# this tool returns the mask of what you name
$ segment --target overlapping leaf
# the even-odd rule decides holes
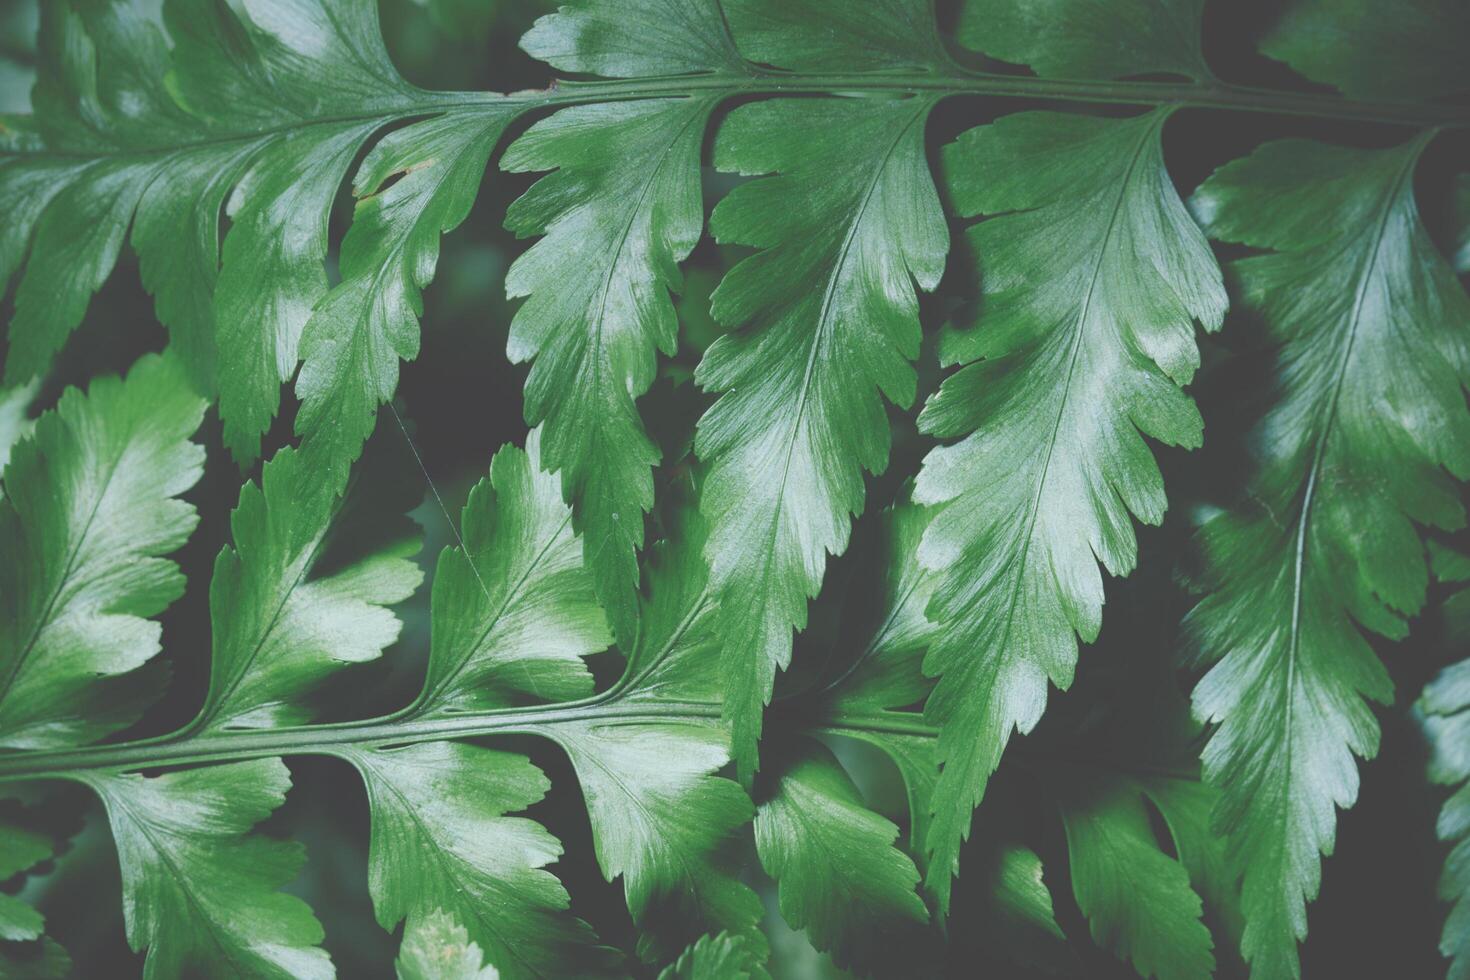
[[[592,693],[592,678],[581,658],[608,647],[610,635],[583,562],[583,544],[572,528],[572,512],[562,501],[556,478],[540,470],[539,431],[532,431],[525,450],[503,448],[492,461],[490,475],[472,490],[461,519],[464,548],[445,550],[437,565],[432,601],[433,627],[428,676],[416,710],[424,714],[500,707],[528,699],[565,700]]]
[[[533,820],[505,815],[539,801],[550,785],[544,774],[522,755],[450,742],[431,742],[394,749],[353,749],[343,752],[364,777],[373,819],[370,860],[370,885],[379,922],[390,930],[407,916],[415,926],[440,909],[461,922],[506,978],[586,975],[609,964],[612,952],[596,945],[590,928],[567,912],[569,900],[560,882],[544,868],[561,854],[560,842]]]
[[[546,235],[514,263],[505,280],[509,296],[528,296],[511,325],[511,360],[535,360],[526,384],[526,423],[542,426],[543,465],[561,475],[563,489],[578,518],[599,595],[620,642],[631,644],[637,632],[637,551],[643,544],[643,516],[654,504],[651,470],[660,453],[644,430],[635,402],[654,381],[656,353],[674,354],[678,324],[667,290],[679,287],[678,263],[688,256],[704,227],[698,160],[713,99],[703,98],[600,104],[567,108],[532,127],[510,147],[500,165],[511,172],[556,169],[510,207],[506,224],[521,235]]]
[[[422,92],[400,79],[386,55],[372,2],[282,4],[258,0],[231,6],[199,0],[169,0],[164,11],[172,51],[158,26],[129,5],[105,0],[46,4],[35,128],[16,127],[0,156],[5,232],[0,241],[0,277],[7,278],[30,252],[17,294],[6,377],[14,383],[44,370],[115,263],[129,225],[145,282],[199,390],[219,392],[227,442],[240,460],[252,460],[279,401],[279,386],[307,359],[297,390],[306,404],[297,429],[320,448],[320,464],[343,473],[372,428],[373,412],[396,385],[398,359],[417,353],[418,292],[432,275],[439,234],[464,219],[497,136],[514,111],[493,98],[408,128],[374,149],[356,178],[361,196],[377,190],[394,173],[411,176],[365,202],[343,252],[344,283],[327,296],[327,218],[342,180],[363,143],[389,123],[463,104],[465,100]],[[220,250],[220,216],[227,204],[231,227]],[[217,358],[230,366],[215,377]]]
[[[1441,933],[1440,952],[1452,961],[1447,976],[1453,980],[1470,977],[1470,781],[1470,692],[1470,660],[1462,660],[1445,669],[1426,687],[1416,706],[1431,752],[1429,771],[1432,781],[1453,787],[1453,793],[1441,808],[1437,824],[1438,838],[1452,846],[1439,881],[1440,898],[1454,904]],[[1461,653],[1470,635],[1470,589],[1461,588],[1445,600],[1446,638]],[[1440,550],[1433,552],[1435,578],[1460,585],[1470,582],[1470,559],[1455,552]]]
[[[175,498],[194,485],[202,472],[203,448],[189,441],[203,414],[205,402],[192,392],[179,364],[171,357],[146,356],[122,379],[106,377],[94,381],[86,394],[72,388],[37,424],[34,433],[16,446],[5,472],[5,498],[0,503],[0,744],[11,748],[86,744],[133,722],[156,690],[155,677],[135,671],[159,651],[161,626],[150,620],[184,592],[183,575],[165,556],[183,545],[198,520],[193,506]]]
[[[1456,0],[1410,0],[1390,5],[1364,0],[1294,0],[1282,13],[1260,45],[1264,54],[1285,62],[1313,80],[1332,84],[1351,96],[1362,98],[1383,97],[1408,100],[1452,96],[1470,90],[1470,69],[1466,68],[1461,39],[1470,35],[1470,8]]]
[[[446,913],[437,910],[419,919],[406,931],[400,954],[395,964],[398,980],[499,980],[500,975],[493,965],[485,965],[482,952],[478,945],[469,941],[467,931]]]
[[[1300,140],[1271,143],[1216,172],[1195,197],[1195,209],[1215,237],[1271,251],[1232,264],[1242,304],[1262,320],[1275,355],[1273,406],[1250,439],[1255,464],[1240,501],[1205,525],[1200,534],[1203,599],[1187,619],[1196,663],[1212,666],[1193,693],[1196,714],[1219,726],[1203,753],[1206,777],[1223,791],[1215,824],[1231,836],[1234,869],[1244,874],[1245,954],[1263,977],[1297,974],[1296,942],[1306,934],[1306,904],[1319,889],[1320,854],[1332,851],[1336,808],[1353,804],[1359,783],[1353,757],[1375,754],[1379,730],[1365,699],[1388,701],[1393,686],[1363,632],[1399,637],[1424,600],[1428,572],[1416,524],[1457,527],[1465,518],[1450,475],[1470,477],[1470,418],[1464,388],[1470,376],[1470,302],[1423,230],[1413,197],[1412,175],[1425,139],[1384,150],[1348,150]]]
[[[733,724],[736,756],[744,772],[753,771],[760,714],[778,670],[789,662],[792,630],[804,627],[807,601],[820,587],[827,554],[846,548],[850,516],[863,508],[863,471],[884,467],[890,438],[880,392],[903,406],[913,399],[919,330],[914,283],[933,289],[942,271],[948,237],[923,151],[923,125],[932,103],[922,99],[889,102],[820,99],[755,103],[732,111],[716,138],[716,166],[743,173],[778,173],[739,187],[721,202],[710,219],[717,239],[763,249],[730,271],[714,295],[713,315],[740,331],[723,336],[708,349],[695,377],[704,388],[724,394],[699,422],[695,452],[711,466],[700,504],[711,525],[707,554],[724,614],[726,711]]]
[[[941,357],[966,366],[946,380],[919,417],[922,430],[957,442],[929,453],[917,481],[915,499],[944,506],[925,534],[919,559],[945,574],[928,608],[941,630],[925,661],[925,671],[942,676],[926,707],[926,716],[941,726],[941,774],[927,846],[933,855],[928,879],[942,899],[975,806],[1012,730],[1029,731],[1042,715],[1049,682],[1065,689],[1074,674],[1078,638],[1091,642],[1100,627],[1103,596],[1098,560],[1113,574],[1126,575],[1137,561],[1131,517],[1158,524],[1166,506],[1161,476],[1144,437],[1192,448],[1200,443],[1203,423],[1192,401],[1179,390],[1198,366],[1194,326],[1218,327],[1226,304],[1220,275],[1203,237],[1185,211],[1165,170],[1160,141],[1167,109],[1127,120],[1042,113],[1016,114],[967,134],[946,150],[945,164],[955,202],[962,213],[995,215],[970,230],[984,290],[977,324],[944,336]]]
[[[123,904],[129,943],[137,952],[146,949],[145,979],[187,976],[241,976],[303,980],[334,976],[327,954],[319,948],[322,930],[304,901],[276,890],[295,876],[304,856],[301,847],[248,832],[282,803],[291,779],[280,759],[260,759],[155,776],[94,774],[85,778],[105,802],[123,876]]]
[[[400,623],[386,607],[407,598],[422,580],[422,573],[410,559],[418,545],[414,531],[379,514],[338,516],[345,503],[302,456],[288,447],[264,466],[260,488],[247,482],[232,518],[234,546],[225,548],[216,560],[210,593],[213,628],[213,664],[209,693],[197,724],[204,728],[242,727],[267,728],[303,723],[312,716],[301,697],[343,665],[375,659],[398,635]],[[363,499],[380,488],[359,485],[350,496]],[[354,510],[360,499],[345,504]]]

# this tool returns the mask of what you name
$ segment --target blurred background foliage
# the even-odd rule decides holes
[[[1451,648],[1433,611],[1386,660],[1395,674],[1397,704],[1386,712],[1380,756],[1364,766],[1359,804],[1340,819],[1336,854],[1325,862],[1321,899],[1312,906],[1302,966],[1306,977],[1426,977],[1444,972],[1435,946],[1446,909],[1434,897],[1444,853],[1432,832],[1443,791],[1426,784],[1423,742],[1407,708],[1436,669],[1466,653]],[[438,272],[426,295],[422,353],[403,369],[397,405],[448,512],[454,515],[498,446],[525,440],[520,397],[527,367],[509,364],[503,352],[514,306],[504,298],[503,275],[525,245],[501,227],[506,208],[535,178],[489,171],[470,219],[445,239]],[[1126,582],[1109,581],[1109,620],[1098,645],[1085,653],[1073,690],[1059,697],[1035,736],[1014,747],[1078,744],[1110,714],[1143,719],[1165,710],[1159,699],[1127,695],[1170,687],[1170,632],[1188,603],[1169,575],[1184,555],[1193,502],[1211,499],[1239,468],[1210,448],[1193,456],[1161,449],[1173,511],[1164,529],[1142,529],[1142,571]],[[964,862],[942,961],[919,966],[912,950],[895,950],[894,964],[871,964],[880,975],[1132,977],[1131,971],[1093,944],[1067,884],[1062,830],[1021,763],[1006,763],[990,791],[975,835],[997,829],[1018,835],[1040,853],[1065,940],[1001,931],[975,916]],[[291,760],[295,789],[264,829],[305,842],[309,861],[293,888],[317,910],[340,977],[388,978],[398,941],[375,925],[366,887],[367,810],[360,783],[344,764],[326,759]],[[381,20],[389,51],[406,79],[426,88],[511,91],[548,85],[550,71],[518,50],[517,39],[552,4],[546,0],[380,0]],[[50,874],[35,874],[24,885],[84,977],[137,976],[142,962],[124,944],[116,864],[98,804],[81,791],[49,799],[59,828],[84,823]],[[209,453],[206,476],[190,494],[203,520],[181,557],[190,592],[165,615],[165,652],[175,676],[169,696],[134,735],[158,734],[189,719],[203,696],[209,639],[206,584],[244,477],[220,445],[218,422],[211,412],[202,434]],[[740,253],[703,241],[689,260],[680,296],[681,345],[639,407],[664,450],[664,484],[684,467],[695,421],[710,402],[692,383],[693,368],[722,329],[708,316],[708,296]],[[127,250],[42,390],[36,409],[50,408],[64,388],[125,367],[166,342]],[[531,813],[564,841],[567,853],[557,866],[578,911],[610,943],[631,949],[636,938],[618,886],[601,880],[577,783],[565,759],[538,742],[521,745],[552,778],[554,790]],[[1390,143],[1395,131],[1333,123],[1194,112],[1172,121],[1165,144],[1172,173],[1186,196],[1216,166],[1273,137],[1309,136],[1353,144]],[[353,669],[332,691],[336,715],[359,717],[400,707],[417,689],[428,644],[427,588],[398,610],[406,623],[400,641],[384,660]],[[871,568],[871,520],[860,523],[850,553],[832,564],[784,686],[797,686],[841,646]],[[1222,75],[1290,87],[1311,88],[1254,52],[1251,40],[1273,8],[1268,0],[1209,5],[1206,51]],[[1236,316],[1219,339],[1203,339],[1206,370],[1195,388],[1214,439],[1251,421],[1233,380],[1249,361],[1251,326]],[[0,112],[29,112],[39,0],[0,0]],[[748,866],[768,906],[767,926],[776,978],[847,977],[776,914],[774,888],[759,872],[752,847]],[[389,415],[375,442],[425,496],[414,516],[425,528],[425,569],[454,534]],[[901,824],[908,822],[901,782],[886,760],[856,743],[834,745],[874,807]],[[895,443],[887,474],[870,480],[868,514],[894,499],[928,447],[913,425],[916,411],[891,410]],[[1423,168],[1418,197],[1431,227],[1450,240],[1449,177],[1467,147],[1442,140]],[[959,236],[940,292],[922,298],[928,333],[974,301],[973,263],[958,254],[965,240]],[[931,151],[976,123],[1028,106],[1020,100],[950,100],[935,115],[928,135]],[[705,204],[711,208],[736,180],[705,167]],[[919,406],[940,375],[930,344],[920,363]],[[286,404],[266,448],[287,444],[293,409]],[[339,242],[352,209],[345,188],[332,222]],[[1239,957],[1217,948],[1221,976],[1242,975]],[[600,680],[617,675],[616,653],[593,663]],[[156,17],[162,0],[132,0]]]

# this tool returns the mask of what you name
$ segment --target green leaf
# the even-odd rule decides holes
[[[43,5],[39,39],[38,75],[33,97],[36,127],[10,146],[0,165],[0,223],[7,228],[0,251],[0,279],[8,280],[34,240],[16,296],[5,375],[10,385],[42,374],[82,316],[92,293],[102,284],[114,264],[134,212],[150,186],[169,168],[188,168],[195,160],[171,160],[158,147],[188,139],[201,127],[177,106],[163,85],[169,59],[160,29],[128,6],[100,3]],[[190,236],[175,233],[166,256],[141,219],[134,235],[144,255],[145,280],[165,261],[187,258]],[[207,342],[193,329],[175,321],[173,335],[193,362],[206,358]],[[219,155],[207,147],[203,155]]]
[[[1462,275],[1470,273],[1470,174],[1460,174],[1454,181],[1451,209],[1455,232],[1454,251],[1452,263],[1456,271]]]
[[[467,931],[443,911],[435,911],[415,921],[406,932],[396,966],[397,980],[499,980],[500,975],[493,965],[485,965],[480,947],[469,941]]]
[[[756,845],[763,867],[778,882],[782,915],[792,927],[806,929],[817,948],[834,949],[842,962],[869,963],[889,945],[918,938],[913,926],[927,923],[928,912],[916,891],[920,876],[912,860],[893,846],[899,828],[866,807],[852,782],[829,751],[813,740],[804,740],[802,748],[774,772],[775,787],[770,798],[761,804],[755,823]]]
[[[437,713],[502,707],[526,699],[561,701],[592,693],[592,678],[582,658],[609,646],[608,628],[583,562],[582,540],[573,532],[571,510],[563,503],[557,479],[540,469],[540,430],[532,430],[525,451],[507,445],[493,459],[488,480],[481,480],[471,492],[462,517],[463,549],[445,549],[438,562],[432,594],[432,636],[428,673],[418,711]]]
[[[1183,865],[1160,850],[1140,794],[1125,784],[1104,780],[1082,769],[1073,769],[1068,779],[1055,781],[1067,837],[1073,888],[1079,908],[1088,917],[1093,939],[1131,961],[1140,974],[1165,980],[1211,976],[1215,967],[1210,933],[1201,920],[1202,904]]]
[[[566,750],[581,783],[599,863],[608,880],[622,875],[630,914],[641,931],[639,953],[647,960],[665,960],[699,934],[712,928],[744,936],[763,948],[757,927],[764,911],[756,894],[741,882],[743,832],[755,809],[738,784],[715,774],[730,761],[729,737],[718,717],[716,610],[709,596],[708,577],[701,553],[706,536],[696,512],[675,514],[673,535],[658,545],[639,637],[623,681],[609,694],[609,717],[560,725],[546,732]],[[650,722],[644,718],[669,712],[668,721]],[[643,714],[643,719],[617,715],[618,710]]]
[[[723,171],[771,175],[736,188],[715,208],[710,224],[718,240],[761,249],[729,272],[714,295],[712,312],[721,323],[741,328],[716,340],[695,374],[701,386],[722,396],[699,422],[695,451],[710,467],[700,504],[712,530],[706,551],[724,615],[726,712],[733,725],[735,755],[743,774],[754,772],[761,714],[778,670],[789,663],[793,630],[805,627],[807,601],[820,587],[826,556],[846,548],[850,515],[863,509],[863,471],[885,467],[890,434],[880,393],[902,406],[913,401],[920,331],[914,283],[932,290],[942,273],[949,238],[924,154],[923,131],[931,100],[812,99],[759,102],[737,108],[725,121],[717,137],[714,162]]]
[[[714,774],[729,761],[728,735],[713,716],[704,722],[671,720],[660,724],[640,724],[621,719],[558,726],[550,734],[565,749],[577,773],[591,821],[598,861],[608,879],[623,876],[629,912],[640,929],[639,952],[646,960],[665,958],[702,930],[711,927],[753,935],[763,912],[757,895],[741,882],[740,833],[755,811],[739,784]]]
[[[509,172],[553,170],[510,207],[505,224],[520,236],[545,235],[514,262],[505,279],[508,297],[528,297],[510,326],[509,353],[513,361],[535,360],[526,383],[526,424],[542,426],[543,465],[560,474],[565,499],[573,505],[599,595],[620,643],[631,645],[637,632],[638,549],[643,545],[643,516],[655,499],[650,468],[659,462],[659,451],[644,429],[635,402],[655,380],[657,353],[674,354],[679,328],[668,290],[681,288],[678,264],[688,256],[703,230],[699,153],[714,100],[706,98],[599,104],[567,108],[529,128],[507,151],[500,165]]]
[[[415,921],[403,935],[403,946],[395,963],[399,980],[500,980],[500,971],[485,964],[485,955],[470,939],[466,929],[442,911],[434,911]]]
[[[815,72],[891,71],[912,68],[936,70],[948,66],[948,58],[939,36],[931,0],[872,0],[863,4],[834,4],[818,0],[722,0],[721,6],[729,20],[739,50],[748,60],[793,70]]]
[[[520,47],[533,57],[564,71],[618,78],[679,75],[712,72],[746,72],[746,67],[729,36],[718,0],[576,0],[537,20],[532,29],[521,38]]]
[[[1071,79],[1109,79],[1148,74],[1172,74],[1207,82],[1213,77],[1202,54],[1200,25],[1205,0],[1026,0],[965,0],[955,32],[960,43],[1006,61],[1029,65],[1041,76]]]
[[[0,815],[0,882],[6,881],[53,857],[56,844],[51,837],[19,821]],[[0,893],[0,941],[13,942],[34,940],[41,936],[44,925],[44,916],[19,899],[9,894]]]
[[[659,974],[659,980],[765,980],[767,974],[755,945],[749,937],[721,933],[701,937]]]
[[[1030,732],[1045,709],[1048,681],[1065,690],[1073,678],[1078,638],[1091,643],[1101,626],[1103,587],[1098,561],[1113,575],[1128,575],[1137,560],[1131,517],[1157,525],[1166,508],[1162,479],[1145,437],[1170,445],[1199,446],[1203,425],[1193,402],[1180,390],[1198,365],[1194,323],[1213,331],[1227,306],[1220,275],[1207,244],[1181,203],[1166,172],[1160,139],[1167,109],[1124,120],[1023,112],[971,131],[947,148],[944,160],[955,205],[962,214],[996,215],[972,227],[969,240],[980,262],[982,306],[973,329],[949,332],[941,342],[942,361],[966,365],[946,379],[920,415],[920,430],[957,443],[933,449],[925,459],[913,494],[918,502],[940,506],[923,538],[919,560],[944,574],[927,611],[941,629],[925,660],[925,672],[942,676],[926,706],[926,718],[942,727],[939,754],[944,767],[933,801],[927,880],[943,904],[971,816],[1013,730]]]
[[[34,942],[20,943],[0,943],[0,975],[9,980],[62,980],[73,975],[73,965],[65,949],[48,937]]]
[[[362,773],[372,812],[369,882],[379,923],[389,931],[407,916],[412,933],[425,918],[443,911],[467,927],[469,938],[484,949],[505,978],[583,976],[609,965],[609,950],[596,946],[591,929],[567,911],[569,900],[559,881],[543,867],[559,858],[562,848],[557,839],[532,820],[504,815],[539,802],[549,787],[549,780],[522,755],[449,742],[428,742],[395,749],[345,748],[340,753]]]
[[[858,594],[857,605],[869,621],[854,644],[862,653],[815,694],[821,701],[820,715],[853,722],[843,733],[879,749],[897,765],[906,788],[910,817],[910,852],[922,873],[926,867],[925,839],[931,816],[931,801],[939,770],[936,741],[931,731],[921,731],[915,713],[902,710],[922,701],[933,686],[920,669],[922,660],[938,629],[924,614],[939,578],[920,564],[916,555],[930,516],[926,510],[905,500],[883,512],[884,536],[877,566],[881,571],[880,592],[870,600],[866,593]]]
[[[386,607],[410,596],[423,577],[411,558],[419,546],[415,531],[373,515],[375,526],[359,526],[333,546],[343,501],[323,487],[323,477],[303,455],[286,447],[263,467],[261,486],[246,482],[231,520],[234,547],[226,546],[217,558],[209,592],[214,639],[209,693],[197,724],[206,729],[283,727],[309,721],[313,711],[299,699],[342,666],[374,659],[397,638],[401,623]],[[348,495],[361,495],[366,488],[356,487]]]
[[[291,780],[282,761],[271,758],[202,768],[156,776],[89,773],[84,780],[99,793],[106,805],[123,877],[123,904],[129,943],[135,951],[148,950],[144,971],[145,980],[191,975],[295,979],[333,977],[332,964],[320,946],[322,929],[302,900],[276,890],[295,876],[305,855],[300,847],[247,832],[282,803]]]
[[[34,434],[16,446],[5,472],[5,494],[0,508],[0,745],[15,748],[86,744],[133,722],[152,695],[151,674],[132,673],[159,651],[160,626],[149,620],[182,594],[185,582],[176,564],[162,557],[182,546],[198,521],[193,505],[174,499],[194,485],[203,470],[204,449],[188,441],[204,414],[204,401],[193,393],[176,359],[149,355],[136,362],[124,381],[110,376],[94,381],[86,395],[72,388],[37,423]]]
[[[1443,669],[1425,688],[1414,709],[1430,748],[1429,775],[1433,782],[1454,787],[1452,795],[1444,803],[1437,819],[1438,839],[1452,846],[1439,881],[1439,897],[1453,906],[1442,930],[1439,949],[1452,962],[1447,975],[1450,980],[1463,980],[1470,975],[1470,749],[1470,660],[1463,660]],[[1461,623],[1459,630],[1450,630],[1450,642],[1461,649],[1470,635]],[[1459,590],[1449,600],[1463,604],[1470,590]]]
[[[388,134],[367,154],[353,181],[358,202],[340,253],[341,283],[321,300],[302,330],[300,348],[302,363],[295,390],[302,404],[294,425],[303,439],[303,451],[339,482],[373,430],[378,406],[391,398],[398,382],[398,361],[417,357],[423,288],[432,278],[437,261],[440,235],[460,225],[472,207],[491,152],[517,109],[491,105],[446,113]]]
[[[1413,201],[1412,174],[1425,138],[1387,150],[1356,150],[1297,140],[1274,142],[1216,172],[1199,190],[1193,205],[1216,238],[1272,251],[1231,264],[1242,306],[1264,324],[1276,359],[1269,384],[1275,403],[1250,439],[1254,461],[1240,501],[1208,522],[1199,533],[1202,599],[1185,622],[1194,663],[1212,666],[1193,692],[1195,714],[1218,726],[1202,755],[1207,779],[1223,791],[1214,822],[1231,839],[1233,868],[1244,875],[1244,953],[1261,976],[1296,976],[1296,942],[1306,934],[1305,904],[1318,893],[1321,854],[1332,851],[1336,807],[1351,806],[1359,788],[1353,756],[1371,757],[1378,747],[1378,727],[1364,699],[1388,702],[1393,687],[1363,631],[1399,638],[1424,599],[1428,573],[1417,524],[1453,528],[1465,519],[1450,473],[1470,478],[1470,418],[1463,387],[1470,376],[1470,302],[1425,233]]]
[[[1465,64],[1463,39],[1470,35],[1470,8],[1458,0],[1402,0],[1391,5],[1367,0],[1292,0],[1260,45],[1262,53],[1289,64],[1311,80],[1332,84],[1352,97],[1418,100],[1454,95],[1470,90],[1470,73]]]
[[[129,3],[79,2],[47,4],[36,105],[39,125],[10,139],[0,163],[1,278],[8,278],[34,239],[17,297],[6,376],[12,383],[42,372],[112,268],[130,224],[143,279],[197,388],[213,391],[216,360],[230,366],[217,377],[226,442],[240,461],[253,460],[279,403],[279,389],[306,357],[297,392],[305,403],[297,427],[324,466],[343,473],[371,428],[371,418],[396,383],[398,358],[416,354],[419,292],[433,274],[438,238],[467,214],[490,151],[515,110],[495,97],[476,100],[422,92],[399,78],[384,48],[373,1],[221,4],[200,0],[168,0],[163,13],[175,47]],[[432,117],[391,135],[370,153],[356,179],[360,195],[376,190],[396,173],[408,176],[369,199],[342,250],[343,283],[328,295],[326,260],[329,211],[349,167],[365,143],[386,125],[424,114]],[[231,218],[223,249],[219,245],[221,211]]]
[[[39,387],[39,378],[28,383],[9,388],[0,388],[0,477],[2,479],[13,448],[33,430],[35,422],[28,417],[29,410]],[[0,487],[0,497],[3,497],[3,487]]]

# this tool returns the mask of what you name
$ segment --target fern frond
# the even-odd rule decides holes
[[[1439,839],[1452,846],[1439,881],[1439,898],[1453,904],[1440,938],[1440,952],[1452,961],[1447,976],[1453,980],[1470,977],[1470,788],[1470,690],[1470,660],[1462,660],[1444,669],[1426,686],[1415,708],[1430,748],[1429,775],[1434,782],[1454,787],[1441,809],[1436,827]],[[1441,604],[1446,626],[1446,637],[1456,654],[1461,653],[1470,637],[1470,587],[1470,558],[1448,549],[1431,549],[1436,580],[1454,584],[1457,589]]]
[[[198,521],[194,506],[176,498],[196,483],[203,467],[203,448],[189,441],[204,414],[205,402],[192,392],[176,358],[146,357],[126,377],[95,380],[86,394],[72,388],[37,424],[33,434],[16,445],[5,471],[5,494],[0,503],[0,705],[0,745],[17,749],[85,744],[132,724],[158,691],[159,673],[137,670],[159,652],[161,627],[152,619],[182,594],[185,580],[175,564],[163,557],[183,545]]]
[[[1319,854],[1332,852],[1336,808],[1352,806],[1359,786],[1353,756],[1372,757],[1379,731],[1366,700],[1389,701],[1393,686],[1363,632],[1398,638],[1424,601],[1428,574],[1417,525],[1457,527],[1465,518],[1450,474],[1470,478],[1470,416],[1464,397],[1470,374],[1470,302],[1425,233],[1414,202],[1412,176],[1426,138],[1384,150],[1353,150],[1304,141],[1273,142],[1216,172],[1198,191],[1193,205],[1214,237],[1271,251],[1232,264],[1242,304],[1263,320],[1273,349],[1275,403],[1252,437],[1255,466],[1239,502],[1200,531],[1203,599],[1186,620],[1196,663],[1213,666],[1194,691],[1195,712],[1219,727],[1203,752],[1206,776],[1224,791],[1216,824],[1231,834],[1235,867],[1245,875],[1245,952],[1263,975],[1296,975],[1296,942],[1306,934],[1306,907],[1320,885]]]
[[[943,896],[970,819],[1012,730],[1030,731],[1042,715],[1049,682],[1065,689],[1073,676],[1078,640],[1093,641],[1101,625],[1103,593],[1098,560],[1114,575],[1128,575],[1137,560],[1131,517],[1158,524],[1166,510],[1162,479],[1144,437],[1191,448],[1200,445],[1203,423],[1191,400],[1179,390],[1198,366],[1193,324],[1218,328],[1225,308],[1224,288],[1209,249],[1175,193],[1164,166],[1160,137],[1166,110],[1131,119],[1109,120],[1041,113],[1013,115],[964,136],[945,151],[952,193],[961,212],[997,215],[974,226],[969,237],[981,264],[982,312],[973,329],[946,334],[940,350],[944,361],[964,364],[926,404],[919,425],[934,436],[962,440],[929,453],[916,484],[916,500],[944,506],[925,535],[921,560],[946,572],[928,611],[942,629],[924,667],[941,678],[925,713],[945,730],[940,749],[944,768],[933,804],[931,885]]]

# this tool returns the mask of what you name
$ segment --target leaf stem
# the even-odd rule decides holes
[[[672,721],[719,721],[722,709],[718,703],[684,701],[604,700],[595,697],[581,702],[405,719],[401,713],[363,721],[307,725],[267,730],[214,730],[191,734],[186,729],[173,736],[85,748],[16,752],[0,756],[0,781],[71,778],[80,771],[132,770],[235,761],[274,756],[331,754],[339,746],[376,747],[458,738],[513,734],[550,736],[556,727],[602,721],[653,724]],[[856,730],[931,735],[936,733],[915,714],[886,711],[870,715],[838,712],[804,721],[800,727],[814,733],[849,734]]]

